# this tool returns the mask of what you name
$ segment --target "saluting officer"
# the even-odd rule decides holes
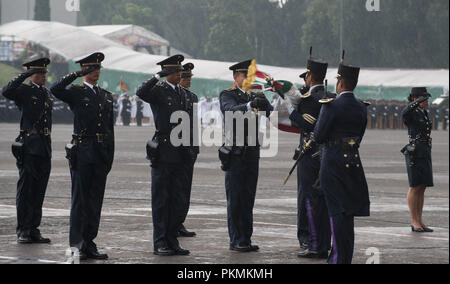
[[[298,234],[300,245],[304,250],[299,253],[297,257],[306,258],[327,258],[329,249],[331,245],[331,236],[328,213],[323,193],[320,187],[319,173],[320,169],[321,149],[318,145],[314,145],[308,153],[299,163],[297,168],[298,180]],[[319,101],[323,99],[334,98],[334,95],[325,91],[324,82],[328,67],[328,63],[316,59],[310,58],[307,65],[307,71],[299,77],[304,79],[309,90],[306,94],[300,95],[301,99],[297,108],[292,107],[290,110],[290,120],[301,130],[300,143],[299,149],[304,149],[310,140],[313,139],[313,133],[322,105]],[[307,236],[302,236],[303,230],[299,230],[305,225],[308,227]],[[307,220],[307,224],[301,224],[302,220]]]
[[[97,86],[100,75],[101,63],[105,57],[103,53],[95,53],[76,62],[81,65],[81,71],[75,72],[64,77],[51,88],[57,98],[69,104],[74,116],[74,133],[72,143],[77,151],[71,157],[72,195],[72,201],[70,221],[70,246],[79,249],[81,260],[89,259],[106,260],[108,255],[99,253],[94,240],[97,236],[100,223],[102,206],[107,178],[112,166],[114,158],[114,123],[113,100],[110,92]],[[84,77],[83,84],[70,84],[80,77]]]
[[[122,100],[122,110],[121,115],[123,123],[123,126],[130,126],[131,119],[131,115],[132,105],[130,100],[128,94],[125,94],[123,99]]]
[[[185,218],[186,202],[185,192],[187,180],[185,168],[185,162],[184,148],[180,146],[173,146],[171,139],[171,133],[179,124],[170,122],[172,114],[179,111],[185,111],[185,102],[186,92],[179,85],[183,68],[181,64],[185,57],[181,55],[176,55],[158,63],[163,70],[146,82],[138,89],[137,94],[142,100],[150,104],[155,119],[156,133],[153,140],[158,145],[151,155],[152,162],[152,170],[151,174],[152,184],[152,209],[154,254],[160,256],[187,255],[191,253],[181,247],[177,238],[179,230]],[[158,82],[162,77],[166,77],[166,81]]]
[[[186,172],[187,179],[187,183],[185,185],[186,207],[185,209],[183,223],[185,222],[189,209],[195,163],[199,154],[200,150],[198,146],[194,146],[194,129],[197,125],[198,118],[194,116],[194,109],[197,105],[199,101],[197,95],[190,91],[192,80],[193,75],[192,71],[195,67],[193,63],[188,63],[183,66],[184,71],[182,71],[181,76],[180,86],[184,89],[186,95],[185,99],[185,103],[186,111],[189,115],[190,119],[190,146],[185,147],[186,163],[184,164]],[[182,223],[178,233],[180,237],[195,237],[197,233],[188,231]]]
[[[247,76],[252,60],[248,60],[229,67],[232,72],[236,87],[223,91],[220,95],[220,102],[221,110],[224,115],[226,125],[233,125],[233,135],[232,148],[229,159],[229,166],[226,170],[225,182],[227,201],[228,226],[230,241],[230,250],[241,252],[249,252],[258,251],[259,247],[252,244],[251,238],[253,233],[253,209],[255,201],[259,171],[260,147],[258,140],[258,124],[253,134],[249,131],[254,128],[248,126],[249,120],[245,120],[244,130],[244,137],[236,137],[237,132],[235,121],[227,121],[227,114],[239,112],[244,113],[251,112],[255,109],[268,115],[274,110],[269,101],[264,97],[249,93],[242,90],[244,82]],[[245,145],[240,145],[239,140],[243,140]],[[256,120],[257,115],[253,114]]]
[[[354,250],[354,216],[370,216],[370,205],[368,187],[360,157],[359,148],[366,130],[367,122],[367,105],[356,99],[353,92],[357,85],[360,68],[346,65],[342,62],[339,67],[337,89],[338,95],[337,99],[322,100],[323,105],[320,116],[314,131],[316,142],[324,145],[320,177],[321,185],[326,197],[329,213],[333,244],[331,253],[328,260],[328,264],[351,264]]]
[[[432,164],[432,141],[431,134],[433,125],[428,110],[428,101],[431,96],[425,87],[418,87],[412,89],[411,93],[408,99],[410,103],[402,112],[403,120],[408,129],[410,144],[401,151],[405,154],[410,187],[408,197],[408,201],[412,222],[411,231],[421,233],[428,232],[433,232],[433,230],[427,227],[422,220],[422,215],[424,203],[424,195],[427,187],[434,187]]]
[[[17,218],[18,222],[16,231],[18,238],[18,243],[22,244],[37,243],[50,243],[50,239],[42,238],[39,228],[42,217],[42,208],[51,169],[51,158],[52,154],[51,139],[53,98],[49,90],[45,88],[47,67],[50,63],[49,58],[41,58],[22,65],[28,70],[10,82],[2,91],[3,96],[10,100],[15,102],[21,112],[20,135],[16,140],[17,144],[12,148],[16,158],[20,176],[17,186],[16,204],[17,208]],[[30,76],[30,83],[23,82]]]
[[[138,98],[140,97],[136,97],[136,122],[138,127],[142,127],[142,122],[144,115],[144,105],[143,101]]]

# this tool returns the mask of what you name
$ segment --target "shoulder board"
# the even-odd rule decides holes
[[[223,90],[229,92],[234,91],[237,89],[235,88],[230,88],[225,90]]]
[[[164,82],[160,81],[162,82],[159,82],[155,85],[159,87],[164,87]]]
[[[29,87],[31,87],[33,86],[29,83],[24,82],[21,84]]]
[[[304,99],[308,98],[312,95],[310,91],[305,94],[300,96],[303,100]]]
[[[105,89],[102,88],[100,89],[108,94],[113,94],[111,92]]]
[[[360,102],[367,106],[371,106],[372,104],[368,101],[362,101]]]
[[[85,88],[86,86],[83,84],[72,84],[73,87],[81,88]]]
[[[324,104],[328,104],[334,101],[336,99],[332,98],[327,98],[329,99],[323,99],[319,101],[319,103]]]

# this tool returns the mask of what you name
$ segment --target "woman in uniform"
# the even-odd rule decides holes
[[[402,115],[404,123],[408,128],[410,142],[402,151],[405,155],[410,187],[408,195],[408,201],[412,222],[412,231],[419,233],[433,232],[433,230],[427,227],[422,220],[422,216],[424,204],[424,195],[427,187],[434,187],[433,181],[432,160],[431,154],[432,144],[431,132],[432,128],[432,122],[428,110],[428,101],[431,96],[423,86],[418,88],[413,88],[408,99],[410,103],[403,111]]]

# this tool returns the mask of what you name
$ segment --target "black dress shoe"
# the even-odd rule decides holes
[[[40,244],[47,244],[51,243],[51,240],[49,238],[45,238],[40,235],[38,236],[33,236],[31,237],[33,242],[33,243]]]
[[[187,230],[187,229],[183,227],[184,228],[181,228],[178,232],[178,236],[181,237],[186,237],[191,238],[196,236],[196,233],[195,232],[191,232]]]
[[[300,244],[300,248],[303,250],[305,250],[309,248],[309,243],[303,242]]]
[[[88,259],[99,260],[106,260],[108,259],[108,255],[106,254],[101,254],[97,251],[92,251],[90,252],[86,252],[86,255]]]
[[[238,252],[242,252],[244,253],[249,252],[253,252],[259,250],[259,247],[255,246],[245,245],[230,245],[230,250]]]
[[[190,254],[190,251],[182,248],[180,247],[174,249],[175,255],[185,256]]]
[[[33,239],[31,237],[25,236],[20,236],[19,238],[18,236],[17,243],[20,244],[31,244],[33,243]]]
[[[255,245],[251,245],[249,246],[251,250],[252,251],[254,252],[259,251],[260,247],[259,249],[259,246]]]
[[[328,259],[328,252],[318,252],[307,249],[307,250],[300,252],[298,255],[299,258],[318,259]]]
[[[413,225],[411,226],[412,232],[417,233],[424,233],[426,232],[425,229],[421,228],[415,228]]]
[[[426,227],[423,228],[423,229],[425,233],[432,233],[435,231],[433,229]]]
[[[176,252],[174,250],[167,247],[161,247],[154,250],[154,254],[160,256],[172,256],[176,254]]]
[[[88,260],[88,257],[86,253],[82,251],[80,251],[79,254],[79,259],[80,261],[84,261]]]

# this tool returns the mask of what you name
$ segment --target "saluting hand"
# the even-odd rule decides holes
[[[82,70],[76,72],[77,77],[83,77],[93,72],[99,68],[97,67],[90,67],[90,68]]]

